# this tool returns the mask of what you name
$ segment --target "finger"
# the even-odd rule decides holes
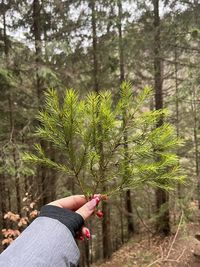
[[[96,194],[91,198],[94,199],[96,200],[97,207],[99,203],[101,199],[102,199],[100,194]]]
[[[100,218],[100,219],[103,218],[104,215],[102,211],[101,210],[97,210],[99,211],[96,211],[96,216]]]
[[[90,239],[91,236],[90,231],[87,227],[83,226],[81,230],[82,234],[82,235],[86,237],[86,239]]]
[[[78,239],[82,241],[84,240],[84,239],[83,235],[81,231],[79,231],[76,237]]]
[[[96,197],[93,198],[93,199],[88,202],[76,211],[78,213],[82,216],[84,220],[88,219],[93,213],[100,200],[100,198]]]
[[[75,211],[84,205],[87,201],[84,195],[73,195],[75,196],[71,196],[59,199],[59,200],[54,201],[48,204],[53,205],[63,208],[73,210]]]

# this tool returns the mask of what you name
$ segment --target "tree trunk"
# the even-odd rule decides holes
[[[3,35],[4,47],[4,51],[6,58],[7,63],[8,63],[9,49],[9,44],[7,34],[6,16],[6,3],[5,5],[4,0],[2,0],[3,12]]]
[[[104,216],[102,220],[102,229],[103,247],[103,257],[104,259],[108,259],[110,258],[112,254],[111,228],[110,221],[111,223],[110,209],[109,205],[107,202],[103,201],[102,204],[102,209]],[[104,161],[104,151],[103,144],[100,140],[99,144],[100,160],[100,174],[101,180],[105,180]],[[107,188],[104,184],[103,187],[103,192],[106,192]],[[101,134],[101,124],[99,130]]]
[[[12,93],[10,92],[8,96],[9,115],[10,121],[10,138],[12,142],[12,155],[15,172],[14,176],[16,197],[17,211],[18,214],[21,214],[21,204],[20,187],[20,182],[18,170],[18,164],[16,146],[15,131],[14,127],[13,110],[13,104]]]
[[[120,220],[121,236],[121,242],[123,245],[124,241],[124,216],[122,210],[123,212],[124,205],[124,201],[123,203],[124,198],[123,191],[120,195],[120,212],[119,217],[120,215]]]
[[[41,4],[39,0],[34,0],[33,3],[33,30],[35,45],[35,51],[36,73],[36,86],[38,101],[38,109],[40,109],[42,105],[43,101],[43,95],[44,97],[43,90],[44,92],[43,83],[39,75],[39,71],[42,63],[42,42],[41,35],[42,37],[41,22]],[[42,205],[47,204],[48,201],[47,192],[49,188],[47,173],[47,169],[43,166],[39,166],[37,170],[37,176],[38,182],[37,180],[38,189],[37,187],[38,194],[40,201],[39,205]],[[46,142],[44,141],[40,141],[40,144],[44,150],[46,147]]]
[[[135,229],[133,221],[133,215],[132,217],[133,212],[131,198],[131,192],[132,191],[128,190],[126,192],[126,202],[127,218],[127,225],[128,235],[129,239],[135,232]]]
[[[5,175],[2,173],[0,173],[0,199],[1,213],[1,217],[0,221],[1,223],[2,229],[5,228],[6,228],[6,222],[4,218],[5,213],[7,212],[6,205],[6,197],[7,199],[6,192]]]
[[[96,17],[95,0],[91,0],[90,5],[91,5],[92,17],[92,43],[93,51],[92,49],[93,59],[93,83],[94,89],[98,94],[99,92],[99,88],[98,71],[98,55],[97,40],[96,23]]]
[[[177,138],[179,138],[179,131],[180,133],[179,126],[179,96],[178,79],[178,55],[177,44],[176,31],[175,34],[175,44],[174,57],[175,63],[174,67],[175,67],[174,71],[175,79],[175,100],[176,118],[176,130]],[[182,198],[181,185],[182,184],[178,183],[177,188],[178,198],[180,199]],[[179,151],[177,148],[177,155],[179,155]]]
[[[8,223],[4,218],[5,213],[9,211],[6,209],[10,206],[9,205],[8,201],[10,197],[9,193],[9,187],[7,184],[7,180],[8,182],[4,169],[0,172],[0,223],[1,229],[6,228],[8,227]],[[3,36],[4,48],[3,52],[5,55],[6,66],[8,69],[9,65],[9,42],[7,34],[6,15],[6,7],[7,7],[4,1],[5,0],[3,0],[1,4],[2,8],[3,26]],[[3,149],[4,144],[2,144],[2,147],[0,153],[0,166],[5,168],[6,164],[5,156],[4,151],[4,147]],[[8,92],[5,93],[9,96],[9,92],[10,88],[5,88]],[[0,231],[0,243],[2,240],[2,234]],[[0,246],[0,250],[5,248],[7,246]]]
[[[7,200],[7,196],[5,180],[6,177],[5,177],[4,173],[0,173],[0,228],[2,229],[6,229],[8,226],[7,222],[4,218],[4,216],[8,210],[7,209],[6,204]],[[4,245],[0,246],[0,253],[3,252],[1,251],[7,247],[3,246]],[[3,236],[1,231],[0,234],[0,243],[3,239]],[[2,154],[1,157],[2,159]],[[3,160],[2,161],[3,163]]]
[[[156,110],[162,109],[163,107],[163,99],[162,86],[163,82],[162,75],[162,63],[161,48],[160,29],[160,25],[159,4],[159,0],[153,0],[154,11],[154,72],[155,94],[155,106]],[[167,192],[162,189],[157,189],[156,192],[156,206],[158,215],[157,226],[156,224],[157,232],[158,232],[162,234],[167,235],[170,233],[170,227],[169,206],[168,208],[169,203],[168,201],[169,197]],[[163,121],[162,118],[158,123],[158,127],[162,125]]]
[[[6,193],[6,185],[5,181],[6,179],[5,174],[0,172],[0,196],[1,214],[1,222],[2,228],[6,228],[6,222],[4,219],[4,214],[7,212],[6,207],[6,202],[7,198]],[[6,59],[8,58],[9,51],[7,35],[6,30],[6,13],[5,9],[4,0],[2,2],[3,9],[4,7],[3,14],[3,35],[4,47],[4,51]],[[1,154],[1,163],[3,167],[5,163],[4,160],[4,153],[2,149]]]
[[[102,222],[102,228],[103,246],[103,258],[105,259],[109,259],[111,257],[112,253],[111,233],[110,218],[110,208],[108,204],[109,203],[103,202],[102,205],[102,209],[104,216]]]
[[[124,61],[124,55],[123,44],[122,27],[122,1],[120,0],[118,0],[118,37],[119,55],[120,71],[120,84],[125,80],[125,76]]]
[[[122,1],[120,0],[118,0],[118,31],[119,53],[120,73],[120,85],[125,80],[124,55],[123,45],[122,26]],[[132,214],[133,208],[132,210],[131,193],[128,189],[125,195],[125,200],[126,204],[125,206],[127,213],[126,211],[127,223],[127,227],[128,237],[131,237],[133,234],[135,230],[134,231],[134,226]],[[125,171],[124,175],[124,179],[127,179],[128,173],[128,138],[127,133],[125,130],[123,138],[124,140],[124,159],[125,165],[124,167]],[[124,116],[125,118],[126,115],[126,111],[123,112],[125,112]],[[123,117],[123,122],[124,120],[124,118]]]
[[[93,73],[94,89],[96,93],[99,93],[99,81],[98,77],[99,73],[98,62],[98,57],[97,36],[96,26],[97,24],[96,11],[96,2],[95,0],[91,0],[90,3],[91,10],[92,14],[91,20],[92,28],[92,40],[93,52],[92,50],[93,56]],[[112,251],[111,235],[110,222],[110,212],[109,208],[108,203],[104,202],[102,204],[102,209],[104,216],[103,220],[102,221],[102,228],[103,248],[103,255],[104,259],[107,259],[111,257]],[[101,172],[100,174],[103,181],[104,179],[104,171],[103,167],[104,163],[103,146],[103,144],[101,140],[100,139],[98,146],[99,151],[100,155],[100,164]],[[101,135],[101,124],[99,127],[99,132]],[[103,191],[106,191],[106,188],[103,188]]]
[[[195,158],[195,169],[197,181],[197,192],[198,204],[199,210],[200,208],[200,176],[199,159],[199,150],[198,137],[198,133],[197,116],[197,103],[196,88],[193,87],[192,90],[192,105],[191,103],[192,112],[194,120],[193,133],[194,140]]]
[[[85,251],[85,259],[86,267],[90,267],[90,253],[89,246],[89,242],[86,242],[84,247]]]

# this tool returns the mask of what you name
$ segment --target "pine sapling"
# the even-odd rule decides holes
[[[58,162],[52,161],[48,156],[40,144],[35,144],[35,153],[25,153],[23,158],[27,161],[36,164],[42,164],[61,172],[73,178],[79,189],[88,199],[98,193],[108,195],[117,194],[124,190],[143,186],[147,184],[154,187],[159,187],[168,190],[173,188],[176,182],[181,182],[185,178],[180,173],[179,158],[175,153],[177,146],[182,143],[176,136],[174,129],[172,125],[164,122],[160,127],[156,127],[161,117],[164,121],[168,115],[167,109],[153,111],[147,110],[143,111],[149,100],[152,93],[151,89],[146,87],[141,93],[134,95],[130,84],[124,82],[121,87],[121,97],[115,105],[111,92],[106,91],[99,94],[93,93],[88,93],[84,100],[80,98],[77,92],[71,89],[66,91],[63,101],[60,101],[57,91],[50,89],[45,93],[45,102],[44,109],[40,111],[37,117],[41,125],[36,130],[36,136],[44,140],[51,142],[63,159]],[[99,211],[97,216],[101,216]]]

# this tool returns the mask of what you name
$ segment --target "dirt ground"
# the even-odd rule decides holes
[[[200,224],[191,223],[177,228],[175,233],[169,237],[164,239],[160,237],[145,236],[139,236],[135,237],[113,254],[112,258],[109,261],[92,265],[92,267],[158,267],[169,267],[173,266],[180,267],[200,267],[200,242],[195,238],[195,234],[200,233]]]

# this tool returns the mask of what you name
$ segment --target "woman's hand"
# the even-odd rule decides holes
[[[93,214],[101,199],[101,195],[96,193],[90,201],[87,201],[84,195],[76,195],[63,198],[52,202],[47,205],[53,205],[64,209],[68,209],[77,213],[81,215],[85,222],[92,214]],[[83,236],[85,236],[88,240],[90,237],[90,232],[88,228],[84,226],[83,226],[77,234],[77,238],[81,240],[85,239],[84,238]]]

